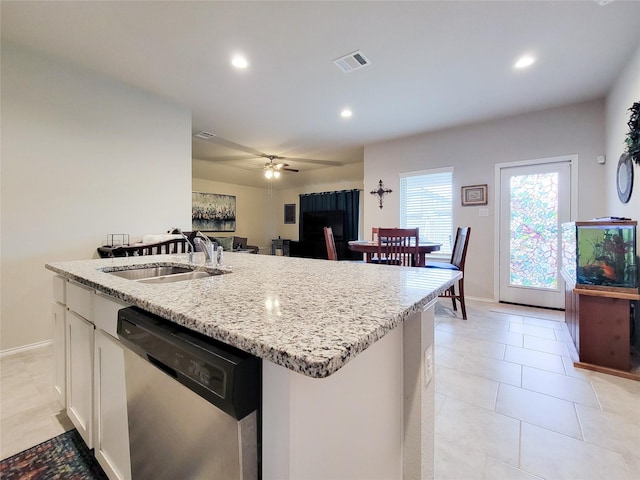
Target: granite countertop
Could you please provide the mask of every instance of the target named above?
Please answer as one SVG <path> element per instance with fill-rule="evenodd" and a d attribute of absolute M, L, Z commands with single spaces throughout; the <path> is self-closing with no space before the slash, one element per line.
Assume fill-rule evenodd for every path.
<path fill-rule="evenodd" d="M 187 254 L 98 259 L 48 263 L 46 268 L 56 273 L 172 321 L 304 375 L 317 378 L 329 376 L 424 306 L 452 284 L 461 273 L 447 270 L 399 267 L 353 262 L 344 262 L 225 252 L 222 269 L 228 273 L 200 279 L 161 284 L 145 284 L 105 273 L 104 269 L 125 269 L 141 265 L 187 265 Z M 203 254 L 197 253 L 194 263 L 203 265 Z"/>

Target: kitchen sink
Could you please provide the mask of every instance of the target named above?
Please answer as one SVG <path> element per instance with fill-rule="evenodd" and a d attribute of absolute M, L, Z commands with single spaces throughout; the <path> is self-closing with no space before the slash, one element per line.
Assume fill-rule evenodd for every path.
<path fill-rule="evenodd" d="M 141 266 L 143 267 L 123 270 L 102 270 L 106 273 L 123 278 L 144 283 L 158 284 L 159 283 L 169 283 L 204 278 L 225 273 L 224 271 L 218 270 L 195 270 L 191 268 L 179 266 Z"/>
<path fill-rule="evenodd" d="M 220 273 L 212 273 L 205 271 L 186 271 L 188 272 L 170 274 L 137 280 L 141 283 L 149 283 L 151 284 L 177 282 L 180 281 L 196 279 L 203 278 L 215 275 Z"/>

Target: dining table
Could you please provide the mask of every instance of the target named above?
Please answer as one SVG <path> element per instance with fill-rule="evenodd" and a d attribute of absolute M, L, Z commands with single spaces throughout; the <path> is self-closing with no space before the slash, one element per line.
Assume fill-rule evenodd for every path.
<path fill-rule="evenodd" d="M 378 242 L 369 240 L 354 240 L 348 242 L 349 250 L 366 254 L 366 263 L 373 263 L 374 254 L 378 254 Z M 429 242 L 420 242 L 418 245 L 418 252 L 417 257 L 414 262 L 414 265 L 418 267 L 425 267 L 426 255 L 433 252 L 440 250 L 441 244 Z M 413 253 L 415 247 L 406 248 L 408 253 Z"/>

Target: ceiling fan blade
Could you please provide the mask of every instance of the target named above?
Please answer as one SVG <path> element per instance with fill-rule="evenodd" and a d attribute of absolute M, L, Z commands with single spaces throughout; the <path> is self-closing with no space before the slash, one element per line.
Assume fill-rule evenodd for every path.
<path fill-rule="evenodd" d="M 194 133 L 193 137 L 233 149 L 245 152 L 255 156 L 268 159 L 272 164 L 274 160 L 290 160 L 302 163 L 314 164 L 332 166 L 340 166 L 345 165 L 341 162 L 335 161 L 291 157 L 267 154 L 254 149 L 220 137 L 213 133 L 202 131 Z M 206 159 L 213 161 L 219 161 L 215 159 Z M 225 157 L 232 161 L 233 158 L 229 157 Z"/>
<path fill-rule="evenodd" d="M 294 172 L 294 173 L 298 173 L 299 171 L 298 169 L 286 168 L 282 168 L 283 171 Z"/>
<path fill-rule="evenodd" d="M 248 160 L 257 158 L 253 155 L 226 155 L 228 156 L 212 157 L 202 157 L 201 159 L 206 161 L 217 162 L 234 162 L 238 160 Z"/>
<path fill-rule="evenodd" d="M 192 135 L 197 138 L 224 146 L 233 149 L 246 152 L 259 157 L 269 157 L 262 152 L 256 150 L 223 138 L 209 132 L 202 132 L 202 131 Z"/>
<path fill-rule="evenodd" d="M 345 165 L 341 162 L 326 160 L 322 160 L 302 158 L 288 157 L 275 157 L 277 158 L 287 160 L 291 160 L 296 162 L 313 164 L 333 166 L 340 166 Z"/>

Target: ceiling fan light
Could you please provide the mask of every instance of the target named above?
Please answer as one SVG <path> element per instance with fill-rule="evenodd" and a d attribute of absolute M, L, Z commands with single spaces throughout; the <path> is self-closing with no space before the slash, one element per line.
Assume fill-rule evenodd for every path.
<path fill-rule="evenodd" d="M 238 55 L 237 55 L 233 57 L 231 62 L 234 67 L 240 69 L 246 69 L 248 66 L 248 62 L 246 58 L 242 56 Z"/>
<path fill-rule="evenodd" d="M 277 170 L 276 169 L 273 173 L 274 178 L 276 178 L 276 179 L 280 177 L 280 172 Z"/>
<path fill-rule="evenodd" d="M 514 68 L 519 69 L 523 69 L 528 67 L 535 63 L 536 59 L 534 56 L 530 55 L 522 55 L 524 56 L 520 57 L 514 65 Z"/>
<path fill-rule="evenodd" d="M 273 177 L 274 173 L 271 169 L 267 169 L 265 172 L 265 178 L 270 179 Z"/>

